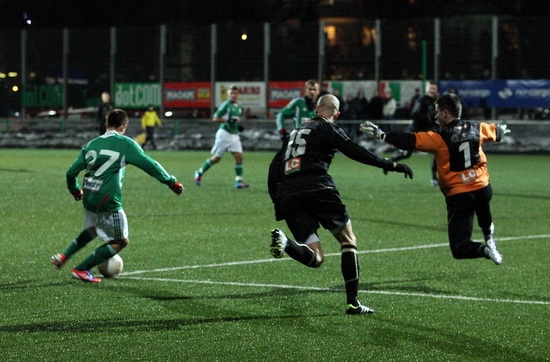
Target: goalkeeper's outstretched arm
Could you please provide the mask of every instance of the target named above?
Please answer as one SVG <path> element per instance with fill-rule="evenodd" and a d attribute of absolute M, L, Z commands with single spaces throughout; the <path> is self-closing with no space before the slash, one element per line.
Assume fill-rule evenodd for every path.
<path fill-rule="evenodd" d="M 379 126 L 374 123 L 370 121 L 364 121 L 360 126 L 360 130 L 369 134 L 384 142 L 385 142 L 403 150 L 410 150 L 415 148 L 416 137 L 413 133 L 397 132 L 391 132 L 387 133 L 382 130 Z"/>
<path fill-rule="evenodd" d="M 392 145 L 397 148 L 404 150 L 411 150 L 415 148 L 416 144 L 416 138 L 414 133 L 402 132 L 387 132 L 386 135 L 385 142 Z"/>

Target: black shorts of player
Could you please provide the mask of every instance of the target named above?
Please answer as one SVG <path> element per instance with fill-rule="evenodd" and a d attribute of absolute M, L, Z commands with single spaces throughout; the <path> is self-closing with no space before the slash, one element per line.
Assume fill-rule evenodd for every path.
<path fill-rule="evenodd" d="M 283 197 L 281 201 L 281 205 L 287 225 L 292 233 L 297 242 L 304 242 L 308 239 L 310 235 L 316 232 L 320 225 L 324 228 L 330 231 L 343 229 L 349 220 L 349 216 L 338 191 L 332 187 L 319 190 L 293 193 Z"/>
<path fill-rule="evenodd" d="M 493 193 L 491 184 L 488 185 L 478 190 L 457 194 L 446 198 L 448 225 L 448 234 L 451 247 L 458 245 L 464 242 L 470 242 L 473 230 L 474 222 L 474 215 L 477 216 L 478 225 L 483 229 L 488 230 L 492 222 L 492 216 L 490 208 L 490 203 Z"/>

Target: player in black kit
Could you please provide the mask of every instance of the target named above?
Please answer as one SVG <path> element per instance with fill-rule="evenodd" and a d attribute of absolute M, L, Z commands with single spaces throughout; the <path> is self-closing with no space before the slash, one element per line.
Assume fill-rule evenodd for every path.
<path fill-rule="evenodd" d="M 411 110 L 412 123 L 410 131 L 413 132 L 426 132 L 437 126 L 435 117 L 436 115 L 435 106 L 435 102 L 438 96 L 438 84 L 432 80 L 429 85 L 427 94 L 419 98 L 413 105 L 412 112 Z M 432 186 L 438 186 L 438 181 L 437 168 L 433 153 L 430 157 L 431 180 L 430 182 Z M 411 157 L 413 150 L 401 150 L 398 155 L 395 156 L 389 159 L 396 162 Z M 387 170 L 383 172 L 387 175 Z"/>
<path fill-rule="evenodd" d="M 290 134 L 288 142 L 271 162 L 268 183 L 269 192 L 275 207 L 277 220 L 284 219 L 295 240 L 289 239 L 279 228 L 271 231 L 272 240 L 270 250 L 274 258 L 281 258 L 285 252 L 292 258 L 309 267 L 316 268 L 323 262 L 324 257 L 317 231 L 320 226 L 330 231 L 341 245 L 341 269 L 345 284 L 347 300 L 346 314 L 374 313 L 374 310 L 363 305 L 357 300 L 359 281 L 359 268 L 356 239 L 346 207 L 343 203 L 332 178 L 327 172 L 337 150 L 348 157 L 358 162 L 392 171 L 399 172 L 412 179 L 414 173 L 407 165 L 395 163 L 379 156 L 353 142 L 334 121 L 338 117 L 339 101 L 335 96 L 328 94 L 319 98 L 316 107 L 316 114 L 311 120 L 304 122 Z"/>

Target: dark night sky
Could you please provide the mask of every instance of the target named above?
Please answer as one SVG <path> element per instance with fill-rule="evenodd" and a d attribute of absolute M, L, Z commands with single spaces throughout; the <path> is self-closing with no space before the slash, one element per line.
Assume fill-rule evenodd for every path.
<path fill-rule="evenodd" d="M 33 21 L 31 27 L 46 28 L 97 26 L 149 25 L 166 24 L 182 22 L 203 23 L 212 23 L 230 21 L 265 21 L 277 15 L 275 9 L 279 0 L 227 0 L 223 1 L 215 0 L 160 0 L 156 1 L 142 0 L 0 0 L 0 29 L 9 30 L 21 29 L 26 27 L 24 14 Z M 312 0 L 305 0 L 300 3 L 310 3 Z"/>
<path fill-rule="evenodd" d="M 277 22 L 292 18 L 312 20 L 324 15 L 318 9 L 319 0 L 128 0 L 0 0 L 0 30 L 14 30 L 26 28 L 24 14 L 32 21 L 31 27 L 46 28 L 101 26 L 148 25 L 183 23 L 213 23 L 234 22 L 238 23 L 253 22 Z M 352 16 L 361 15 L 369 18 L 443 16 L 477 12 L 518 15 L 541 15 L 550 14 L 550 1 L 546 0 L 414 0 L 412 6 L 410 0 L 358 0 L 348 2 L 346 7 L 339 7 Z M 342 3 L 336 0 L 337 5 Z"/>

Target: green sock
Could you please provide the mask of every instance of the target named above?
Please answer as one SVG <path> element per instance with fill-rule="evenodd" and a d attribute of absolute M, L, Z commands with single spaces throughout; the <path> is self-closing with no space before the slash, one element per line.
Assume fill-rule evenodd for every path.
<path fill-rule="evenodd" d="M 200 174 L 202 174 L 206 172 L 213 164 L 210 159 L 207 159 L 202 165 L 199 170 L 198 170 Z"/>
<path fill-rule="evenodd" d="M 243 165 L 241 164 L 235 164 L 235 175 L 236 173 L 235 181 L 237 182 L 242 181 L 243 171 Z"/>
<path fill-rule="evenodd" d="M 116 252 L 110 244 L 106 243 L 96 249 L 83 261 L 74 268 L 77 270 L 89 270 L 94 267 L 110 258 L 116 254 Z"/>
<path fill-rule="evenodd" d="M 75 239 L 72 240 L 63 253 L 67 257 L 65 258 L 69 258 L 86 245 L 96 237 L 88 229 L 84 229 Z"/>

